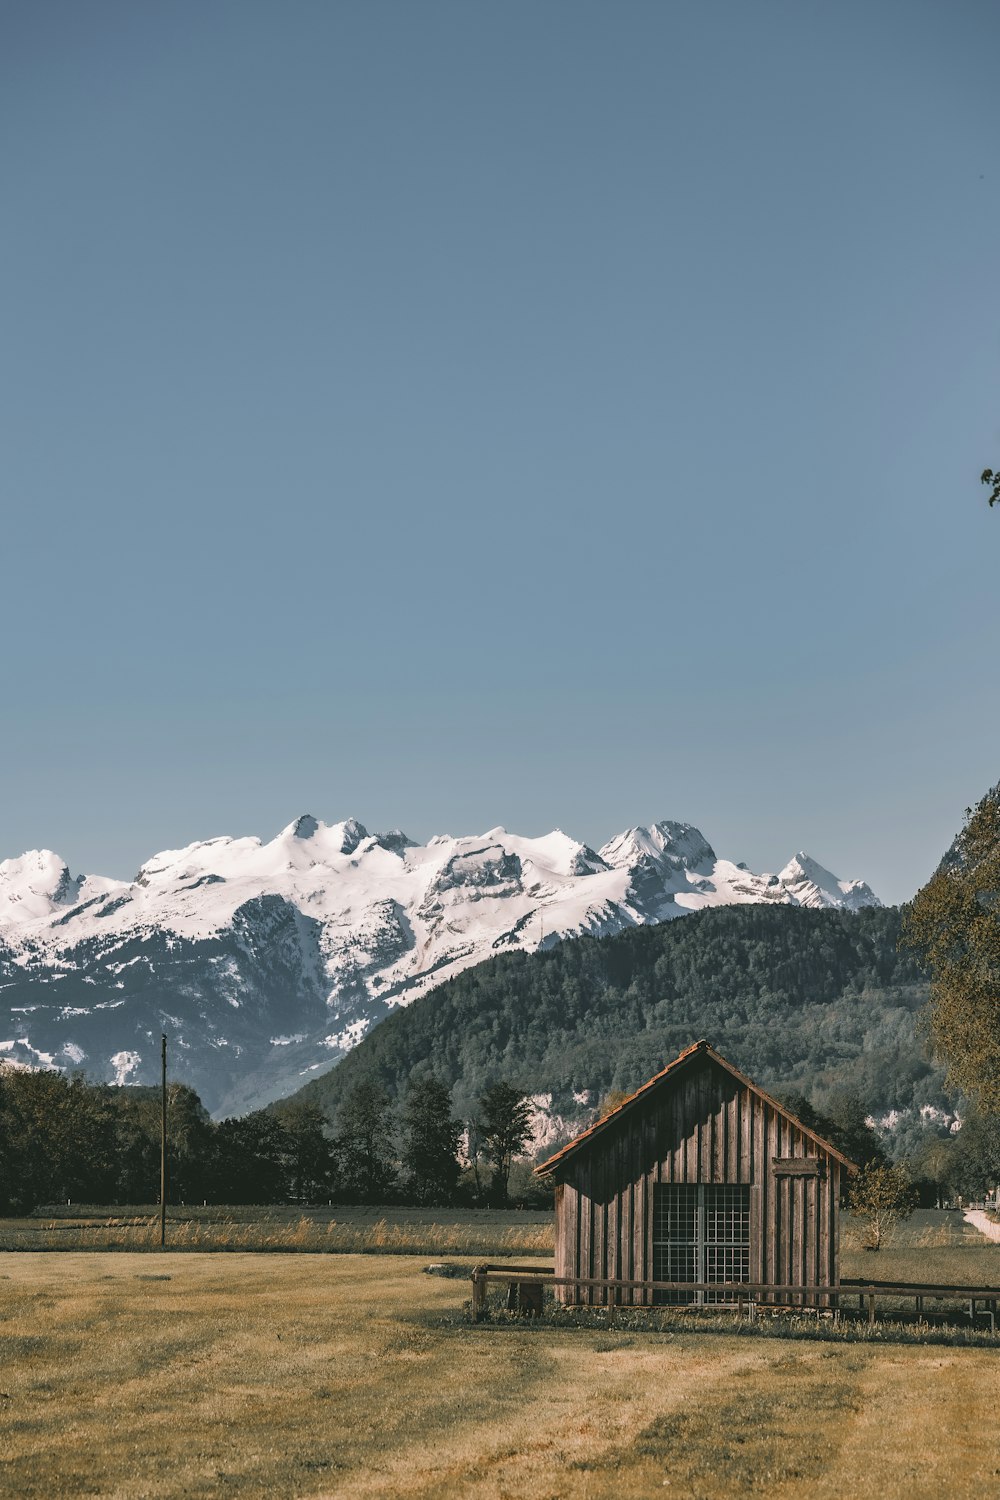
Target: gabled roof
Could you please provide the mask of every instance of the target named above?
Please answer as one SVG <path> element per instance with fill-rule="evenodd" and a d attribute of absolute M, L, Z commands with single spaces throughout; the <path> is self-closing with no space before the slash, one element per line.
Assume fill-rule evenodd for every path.
<path fill-rule="evenodd" d="M 623 1116 L 678 1073 L 695 1058 L 708 1057 L 750 1091 L 755 1094 L 816 1144 L 823 1152 L 836 1158 L 851 1172 L 858 1171 L 857 1165 L 834 1146 L 805 1124 L 718 1053 L 706 1040 L 702 1039 L 683 1051 L 669 1064 L 626 1099 L 535 1169 L 538 1175 L 548 1175 L 559 1168 L 580 1149 L 591 1144 L 597 1136 L 614 1127 Z"/>

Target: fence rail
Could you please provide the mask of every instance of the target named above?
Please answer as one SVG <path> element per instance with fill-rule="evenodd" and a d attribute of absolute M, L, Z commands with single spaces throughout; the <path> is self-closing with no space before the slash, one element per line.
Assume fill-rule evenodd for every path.
<path fill-rule="evenodd" d="M 603 1290 L 609 1294 L 604 1304 L 613 1312 L 622 1305 L 618 1293 L 631 1290 L 652 1293 L 726 1294 L 741 1316 L 745 1308 L 753 1317 L 759 1304 L 773 1305 L 774 1298 L 795 1298 L 797 1307 L 818 1307 L 821 1301 L 838 1313 L 845 1297 L 857 1296 L 862 1311 L 867 1303 L 868 1322 L 875 1323 L 876 1298 L 913 1299 L 917 1315 L 924 1313 L 924 1299 L 960 1301 L 967 1304 L 967 1315 L 974 1321 L 978 1315 L 987 1318 L 995 1329 L 1000 1287 L 845 1280 L 829 1285 L 812 1285 L 752 1282 L 686 1282 L 564 1276 L 556 1276 L 550 1267 L 481 1264 L 472 1273 L 472 1310 L 475 1320 L 484 1316 L 488 1283 L 498 1283 Z M 651 1305 L 628 1303 L 629 1308 Z"/>

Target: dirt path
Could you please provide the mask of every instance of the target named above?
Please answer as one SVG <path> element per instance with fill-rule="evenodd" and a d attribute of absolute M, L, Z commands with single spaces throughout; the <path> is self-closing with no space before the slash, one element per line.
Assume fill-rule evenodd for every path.
<path fill-rule="evenodd" d="M 963 1218 L 975 1229 L 992 1241 L 1000 1242 L 1000 1225 L 990 1220 L 984 1211 L 971 1209 L 964 1211 Z"/>

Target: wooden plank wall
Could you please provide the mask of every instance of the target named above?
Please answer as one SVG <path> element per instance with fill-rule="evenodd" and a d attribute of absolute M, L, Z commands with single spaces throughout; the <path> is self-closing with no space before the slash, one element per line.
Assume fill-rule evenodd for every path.
<path fill-rule="evenodd" d="M 567 1163 L 556 1191 L 556 1275 L 651 1280 L 653 1271 L 653 1188 L 660 1183 L 747 1183 L 751 1189 L 751 1280 L 804 1286 L 837 1284 L 839 1276 L 837 1221 L 841 1165 L 770 1104 L 708 1058 L 700 1057 L 647 1101 L 625 1113 L 617 1128 L 608 1129 Z M 822 1168 L 817 1175 L 776 1175 L 771 1162 L 774 1157 L 816 1159 Z M 561 1290 L 562 1301 L 605 1303 L 606 1290 L 568 1287 Z M 648 1301 L 647 1293 L 622 1291 L 621 1300 Z"/>

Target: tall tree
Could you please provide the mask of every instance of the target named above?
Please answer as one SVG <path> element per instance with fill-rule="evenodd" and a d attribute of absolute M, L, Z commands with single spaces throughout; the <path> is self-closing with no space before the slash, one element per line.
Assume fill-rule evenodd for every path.
<path fill-rule="evenodd" d="M 312 1201 L 332 1195 L 335 1188 L 336 1175 L 333 1144 L 329 1134 L 326 1117 L 318 1105 L 301 1102 L 295 1102 L 281 1107 L 278 1113 L 287 1137 L 288 1184 L 290 1195 L 298 1201 Z"/>
<path fill-rule="evenodd" d="M 241 1203 L 280 1203 L 287 1197 L 287 1164 L 289 1143 L 287 1134 L 277 1116 L 265 1111 L 256 1111 L 244 1117 L 225 1119 L 215 1129 L 214 1196 L 216 1202 Z"/>
<path fill-rule="evenodd" d="M 991 487 L 991 493 L 989 499 L 989 505 L 992 506 L 1000 501 L 1000 470 L 995 471 L 987 467 L 983 472 L 981 476 L 981 482 Z"/>
<path fill-rule="evenodd" d="M 505 1206 L 508 1201 L 508 1187 L 511 1167 L 514 1157 L 523 1151 L 531 1137 L 531 1106 L 526 1094 L 501 1081 L 487 1089 L 480 1099 L 478 1109 L 479 1134 L 484 1154 L 493 1167 L 492 1196 L 496 1206 Z"/>
<path fill-rule="evenodd" d="M 464 1135 L 465 1139 L 464 1152 L 466 1162 L 472 1173 L 474 1185 L 475 1204 L 480 1205 L 483 1201 L 483 1188 L 480 1169 L 483 1153 L 480 1122 L 475 1118 L 470 1118 L 465 1122 Z"/>
<path fill-rule="evenodd" d="M 119 1088 L 111 1091 L 115 1130 L 114 1183 L 110 1196 L 113 1201 L 121 1203 L 144 1204 L 155 1203 L 159 1189 L 160 1151 L 160 1119 L 159 1090 L 150 1088 Z"/>
<path fill-rule="evenodd" d="M 384 1088 L 373 1079 L 362 1078 L 346 1095 L 338 1112 L 336 1142 L 339 1169 L 344 1191 L 348 1197 L 363 1202 L 376 1202 L 385 1197 L 396 1177 L 394 1135 L 392 1124 L 390 1099 Z"/>
<path fill-rule="evenodd" d="M 966 1199 L 980 1199 L 995 1188 L 1000 1180 L 1000 1115 L 985 1116 L 973 1110 L 966 1117 L 955 1139 L 954 1147 L 948 1166 L 948 1182 L 952 1189 Z"/>
<path fill-rule="evenodd" d="M 460 1122 L 452 1116 L 451 1095 L 446 1085 L 433 1077 L 423 1077 L 410 1084 L 403 1111 L 404 1142 L 402 1152 L 402 1166 L 407 1190 L 419 1204 L 447 1204 L 453 1199 L 459 1168 L 457 1156 L 462 1127 Z"/>
<path fill-rule="evenodd" d="M 167 1179 L 168 1197 L 171 1202 L 195 1202 L 209 1195 L 213 1149 L 213 1127 L 209 1116 L 196 1093 L 187 1085 L 172 1082 L 168 1087 L 167 1106 L 167 1136 L 168 1150 Z"/>
<path fill-rule="evenodd" d="M 955 1135 L 937 1136 L 928 1134 L 918 1149 L 909 1159 L 909 1167 L 923 1196 L 922 1201 L 930 1206 L 942 1208 L 950 1197 L 955 1184 L 958 1143 Z M 968 1121 L 963 1123 L 963 1134 Z"/>
<path fill-rule="evenodd" d="M 931 971 L 930 1034 L 936 1053 L 947 1063 L 949 1086 L 974 1098 L 985 1114 L 1000 1114 L 1000 784 L 967 813 L 964 828 L 931 880 L 920 890 L 904 916 L 904 939 L 922 954 Z"/>
<path fill-rule="evenodd" d="M 886 1162 L 886 1154 L 875 1131 L 869 1123 L 867 1111 L 855 1089 L 841 1087 L 832 1091 L 827 1098 L 825 1111 L 821 1114 L 816 1112 L 812 1121 L 804 1121 L 841 1150 L 853 1161 L 861 1166 Z"/>

